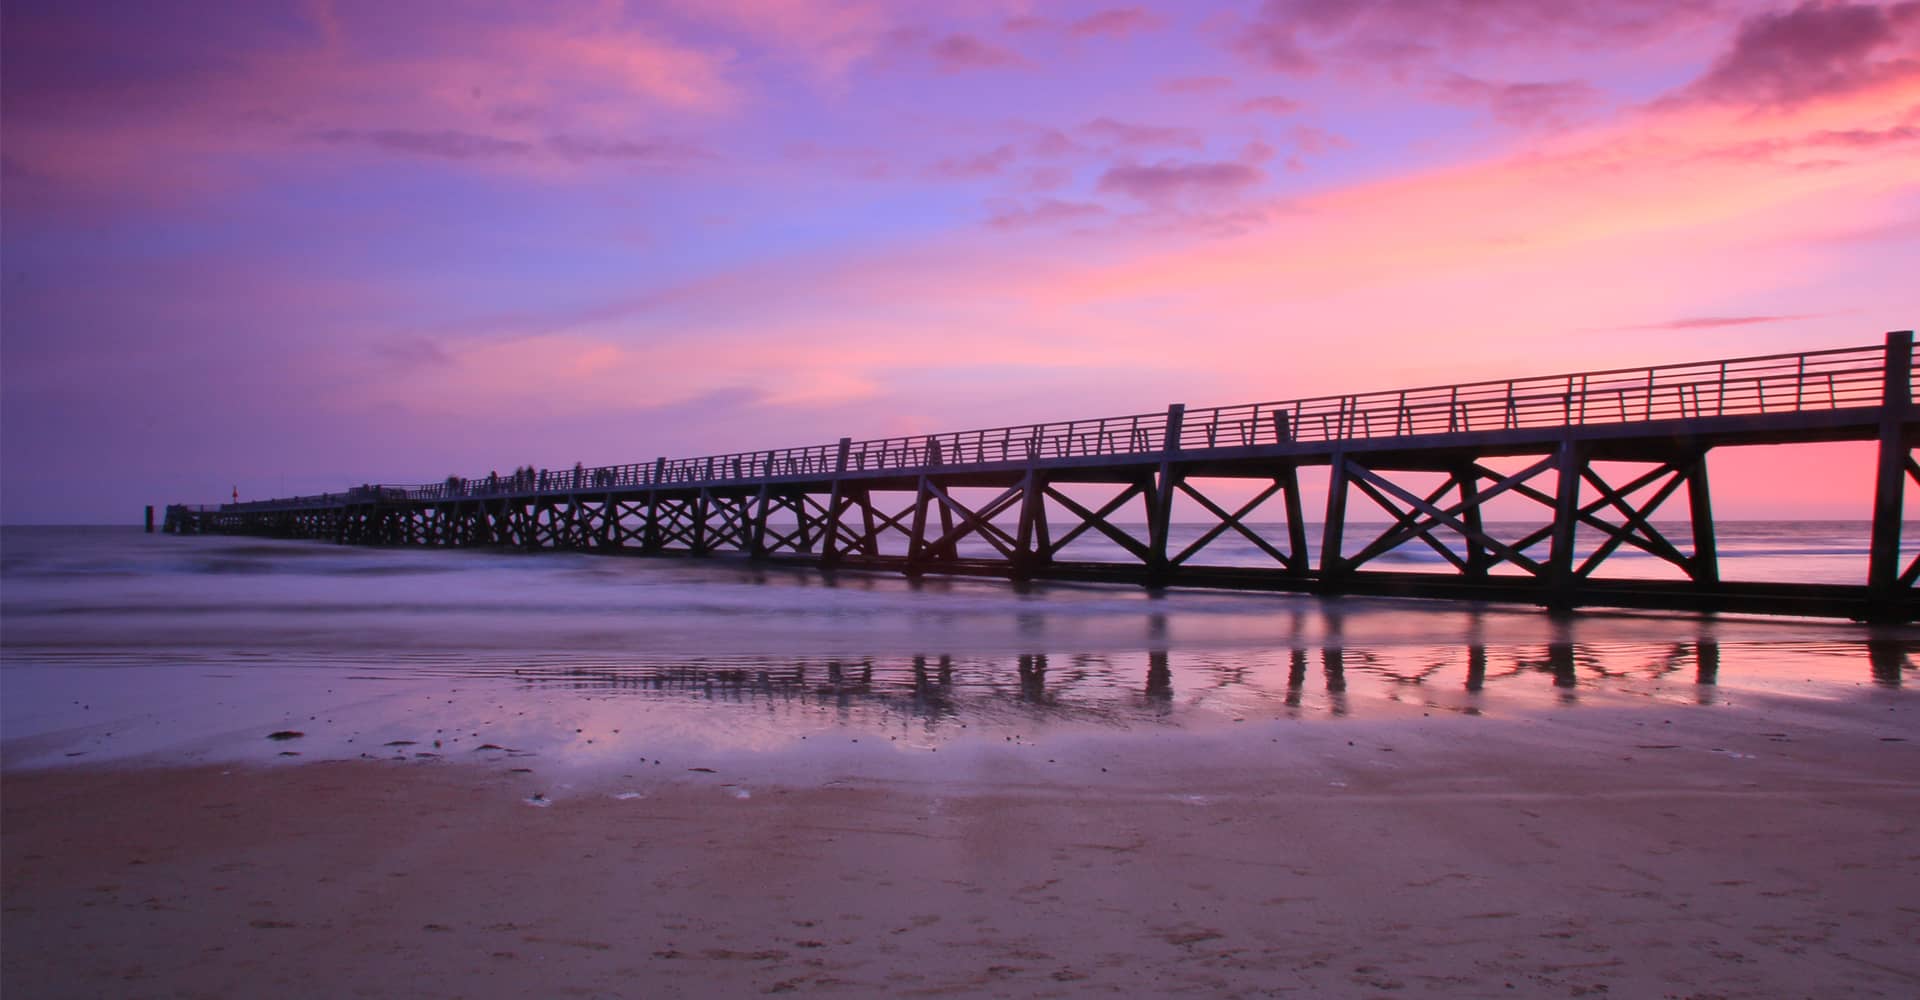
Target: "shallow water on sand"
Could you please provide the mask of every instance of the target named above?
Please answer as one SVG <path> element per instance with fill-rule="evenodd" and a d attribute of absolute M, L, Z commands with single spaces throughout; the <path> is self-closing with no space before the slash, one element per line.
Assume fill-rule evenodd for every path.
<path fill-rule="evenodd" d="M 1495 716 L 1580 708 L 1705 707 L 1756 697 L 1819 702 L 1905 699 L 1920 632 L 1828 622 L 1599 613 L 1559 619 L 1526 608 L 1194 591 L 1148 594 L 1135 588 L 931 579 L 758 567 L 735 561 L 340 547 L 316 543 L 154 535 L 114 528 L 8 528 L 0 536 L 0 749 L 7 767 L 143 758 L 156 761 L 536 753 L 590 761 L 642 757 L 666 745 L 752 752 L 864 738 L 904 750 L 934 750 L 960 740 L 1027 741 L 1081 732 L 1146 734 L 1275 719 L 1344 720 L 1424 715 Z M 300 738 L 267 741 L 272 731 L 300 731 Z"/>

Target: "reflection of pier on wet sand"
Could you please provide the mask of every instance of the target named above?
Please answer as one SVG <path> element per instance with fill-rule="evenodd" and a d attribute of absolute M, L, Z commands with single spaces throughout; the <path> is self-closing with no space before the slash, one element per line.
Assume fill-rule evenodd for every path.
<path fill-rule="evenodd" d="M 1176 702 L 1188 708 L 1295 714 L 1310 707 L 1336 716 L 1350 714 L 1355 683 L 1365 688 L 1360 697 L 1471 715 L 1490 707 L 1531 708 L 1544 697 L 1570 705 L 1584 692 L 1602 696 L 1680 692 L 1690 683 L 1692 698 L 1706 704 L 1715 698 L 1727 656 L 1713 621 L 1692 622 L 1692 636 L 1651 641 L 1577 640 L 1571 620 L 1559 619 L 1550 638 L 1534 642 L 1489 642 L 1474 615 L 1463 640 L 1449 643 L 1373 643 L 1349 639 L 1337 604 L 1327 604 L 1316 615 L 1319 640 L 1263 649 L 1177 651 L 1166 648 L 1103 654 L 1034 652 L 996 656 L 946 654 L 850 658 L 778 658 L 710 664 L 684 661 L 533 665 L 507 667 L 513 679 L 532 688 L 699 697 L 720 702 L 769 702 L 885 712 L 934 724 L 1013 709 L 1057 721 L 1119 722 L 1168 716 Z M 1743 683 L 1804 669 L 1805 658 L 1817 657 L 1826 683 L 1848 671 L 1883 688 L 1901 688 L 1920 642 L 1908 635 L 1873 633 L 1845 639 L 1822 638 L 1814 648 L 1751 636 L 1731 641 L 1732 682 Z"/>

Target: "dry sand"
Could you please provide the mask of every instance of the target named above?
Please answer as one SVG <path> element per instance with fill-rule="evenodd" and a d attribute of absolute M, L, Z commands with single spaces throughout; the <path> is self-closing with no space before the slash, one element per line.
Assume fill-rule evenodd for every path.
<path fill-rule="evenodd" d="M 1512 719 L 1253 721 L 1208 735 L 1177 732 L 950 745 L 939 755 L 860 747 L 804 760 L 733 756 L 707 772 L 641 762 L 588 774 L 542 759 L 477 763 L 340 761 L 243 768 L 94 767 L 4 774 L 4 990 L 6 997 L 733 996 L 787 992 L 873 996 L 994 995 L 1831 997 L 1920 995 L 1920 741 L 1905 699 L 1820 703 L 1750 701 L 1740 709 L 1585 708 Z"/>

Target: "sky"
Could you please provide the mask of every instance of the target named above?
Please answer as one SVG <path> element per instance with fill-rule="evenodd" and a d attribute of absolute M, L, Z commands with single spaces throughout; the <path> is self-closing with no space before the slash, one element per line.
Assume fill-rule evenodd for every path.
<path fill-rule="evenodd" d="M 4 0 L 0 33 L 0 521 L 130 523 L 143 505 L 273 496 L 533 465 L 567 467 L 1049 420 L 1878 342 L 1920 315 L 1920 4 L 1674 0 L 1246 0 L 1149 4 L 780 0 L 524 2 Z M 1714 502 L 1735 517 L 1863 512 L 1868 469 L 1845 449 L 1730 461 Z"/>

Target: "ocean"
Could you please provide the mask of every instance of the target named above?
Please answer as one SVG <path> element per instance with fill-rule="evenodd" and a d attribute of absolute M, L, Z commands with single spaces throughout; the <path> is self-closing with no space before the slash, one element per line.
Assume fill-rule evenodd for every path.
<path fill-rule="evenodd" d="M 738 561 L 432 549 L 379 549 L 223 536 L 178 537 L 113 527 L 0 529 L 0 758 L 9 768 L 107 760 L 167 762 L 364 756 L 424 758 L 510 753 L 618 763 L 662 750 L 763 753 L 817 740 L 879 741 L 899 752 L 936 751 L 956 740 L 1036 740 L 1085 732 L 1143 734 L 1287 718 L 1309 723 L 1441 713 L 1486 717 L 1546 711 L 1705 710 L 1748 699 L 1821 701 L 1904 697 L 1920 631 L 1828 621 L 1592 611 L 1562 618 L 1521 606 L 1122 587 L 819 571 Z M 1719 526 L 1723 577 L 1848 582 L 1864 577 L 1866 525 L 1843 522 L 1755 522 Z M 1265 560 L 1255 546 L 1222 542 L 1211 562 Z M 1615 566 L 1665 567 L 1658 559 L 1626 557 Z M 1203 529 L 1177 525 L 1176 548 Z"/>

